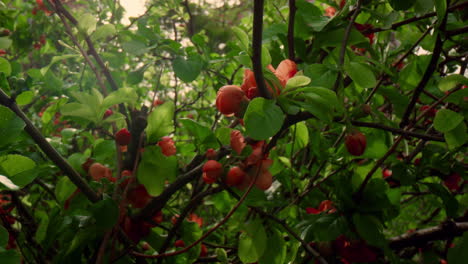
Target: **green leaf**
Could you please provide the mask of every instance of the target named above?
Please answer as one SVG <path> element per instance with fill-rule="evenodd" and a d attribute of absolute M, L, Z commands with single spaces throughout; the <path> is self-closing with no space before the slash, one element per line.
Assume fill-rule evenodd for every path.
<path fill-rule="evenodd" d="M 464 264 L 468 258 L 468 232 L 464 232 L 462 239 L 452 248 L 449 248 L 448 253 L 448 263 L 453 264 Z"/>
<path fill-rule="evenodd" d="M 464 120 L 463 116 L 451 110 L 447 109 L 442 109 L 438 111 L 434 119 L 434 128 L 439 131 L 443 133 L 447 132 L 455 128 Z"/>
<path fill-rule="evenodd" d="M 248 222 L 245 227 L 246 232 L 241 234 L 239 238 L 239 244 L 238 253 L 239 257 L 243 263 L 249 263 L 256 262 L 263 254 L 265 250 L 267 237 L 266 236 L 265 230 L 260 220 L 254 220 L 256 221 Z"/>
<path fill-rule="evenodd" d="M 468 141 L 467 129 L 466 125 L 462 121 L 456 128 L 451 130 L 448 132 L 444 133 L 444 137 L 450 149 L 452 150 L 463 145 L 464 144 Z"/>
<path fill-rule="evenodd" d="M 162 137 L 167 135 L 173 131 L 174 104 L 170 102 L 167 102 L 155 108 L 152 113 L 148 117 L 148 125 L 146 128 L 147 140 L 149 143 L 158 141 Z"/>
<path fill-rule="evenodd" d="M 67 104 L 62 106 L 60 109 L 61 114 L 65 116 L 74 116 L 83 118 L 91 121 L 96 122 L 97 120 L 98 113 L 96 113 L 87 105 L 79 103 L 69 103 Z"/>
<path fill-rule="evenodd" d="M 457 215 L 457 211 L 459 206 L 458 202 L 450 192 L 445 188 L 441 185 L 433 183 L 422 183 L 424 184 L 428 187 L 430 192 L 439 197 L 442 199 L 446 212 L 447 216 L 452 217 L 456 217 Z"/>
<path fill-rule="evenodd" d="M 243 51 L 247 52 L 250 50 L 249 39 L 248 35 L 241 29 L 237 27 L 230 28 L 239 42 L 241 47 Z"/>
<path fill-rule="evenodd" d="M 92 205 L 91 210 L 96 221 L 95 226 L 99 229 L 106 230 L 112 228 L 117 222 L 119 215 L 119 209 L 117 204 L 113 199 L 108 198 L 100 201 Z"/>
<path fill-rule="evenodd" d="M 102 114 L 110 107 L 117 104 L 124 103 L 129 103 L 130 105 L 134 105 L 138 98 L 138 96 L 135 90 L 136 89 L 128 88 L 121 88 L 111 93 L 106 97 L 104 98 L 102 103 L 101 110 L 104 111 Z"/>
<path fill-rule="evenodd" d="M 382 226 L 378 219 L 374 215 L 358 214 L 353 214 L 353 221 L 359 234 L 363 238 L 372 245 L 379 247 L 383 247 L 387 244 L 385 238 L 382 233 Z"/>
<path fill-rule="evenodd" d="M 468 85 L 468 78 L 467 78 L 462 75 L 456 74 L 452 74 L 454 75 L 449 75 L 445 77 L 440 81 L 438 86 L 440 90 L 444 92 L 453 89 L 457 84 L 461 84 Z"/>
<path fill-rule="evenodd" d="M 265 252 L 259 260 L 259 264 L 282 264 L 287 262 L 285 262 L 286 256 L 286 251 L 287 249 L 286 244 L 283 238 L 280 233 L 276 230 L 274 230 L 270 236 L 268 236 L 266 248 Z"/>
<path fill-rule="evenodd" d="M 249 103 L 248 107 L 244 116 L 244 120 L 246 129 L 246 134 L 256 140 L 264 140 L 276 134 L 280 129 L 283 123 L 285 116 L 281 109 L 277 106 L 273 100 L 267 100 L 263 98 L 259 97 L 254 99 Z"/>
<path fill-rule="evenodd" d="M 58 62 L 62 62 L 64 60 L 71 58 L 78 58 L 81 56 L 78 54 L 64 54 L 66 55 L 55 56 L 53 57 L 48 65 L 40 69 L 40 73 L 44 76 L 48 73 L 49 68 L 54 64 Z M 50 81 L 49 77 L 45 79 L 48 81 Z"/>
<path fill-rule="evenodd" d="M 0 37 L 0 49 L 7 49 L 11 46 L 12 42 L 12 40 L 8 37 Z"/>
<path fill-rule="evenodd" d="M 195 57 L 187 59 L 187 60 L 181 57 L 177 57 L 173 62 L 173 69 L 175 73 L 178 78 L 185 82 L 191 82 L 197 78 L 201 71 L 203 65 L 200 58 Z"/>
<path fill-rule="evenodd" d="M 135 40 L 131 40 L 122 44 L 122 48 L 127 52 L 133 55 L 134 55 L 138 56 L 146 53 L 149 49 L 146 45 L 145 43 Z"/>
<path fill-rule="evenodd" d="M 35 168 L 36 167 L 36 163 L 34 161 L 27 157 L 15 154 L 10 154 L 12 155 L 8 155 L 2 156 L 0 158 L 0 168 L 8 177 L 12 177 L 23 172 L 31 170 Z"/>
<path fill-rule="evenodd" d="M 9 109 L 5 107 L 0 105 L 0 147 L 13 142 L 17 139 L 23 130 L 25 124 L 23 120 L 18 117 Z"/>
<path fill-rule="evenodd" d="M 391 6 L 394 10 L 400 11 L 407 10 L 412 7 L 415 2 L 414 0 L 404 0 L 406 1 L 398 0 L 390 0 L 389 2 Z"/>
<path fill-rule="evenodd" d="M 73 192 L 74 193 L 77 188 L 70 180 L 68 177 L 63 176 L 57 183 L 56 187 L 55 188 L 55 194 L 57 198 L 58 201 L 62 203 L 66 201 L 70 196 Z"/>
<path fill-rule="evenodd" d="M 285 89 L 284 88 L 283 93 L 289 90 L 290 89 L 298 87 L 302 87 L 308 85 L 311 81 L 311 79 L 309 77 L 301 75 L 299 75 L 293 77 L 287 81 Z"/>
<path fill-rule="evenodd" d="M 309 132 L 305 122 L 300 122 L 291 127 L 290 126 L 290 130 L 293 134 L 295 131 L 294 137 L 295 141 L 294 148 L 295 151 L 299 150 L 307 146 L 309 142 Z"/>
<path fill-rule="evenodd" d="M 345 64 L 344 68 L 346 72 L 356 84 L 363 88 L 368 88 L 373 87 L 377 84 L 376 79 L 373 71 L 366 64 L 354 62 L 350 62 L 349 64 Z"/>
<path fill-rule="evenodd" d="M 32 100 L 34 96 L 34 92 L 30 91 L 27 91 L 23 92 L 16 97 L 16 103 L 21 106 L 29 104 Z"/>
<path fill-rule="evenodd" d="M 444 17 L 447 10 L 447 4 L 446 0 L 434 0 L 436 12 L 438 20 L 438 21 L 439 26 Z"/>
<path fill-rule="evenodd" d="M 264 46 L 262 46 L 261 53 L 261 58 L 262 66 L 265 67 L 271 64 L 272 59 L 268 49 Z"/>
<path fill-rule="evenodd" d="M 150 146 L 145 148 L 143 155 L 142 160 L 139 165 L 137 175 L 138 181 L 144 185 L 150 195 L 155 196 L 159 195 L 164 188 L 165 182 L 167 180 L 171 181 L 171 180 L 175 179 L 177 172 L 177 160 L 176 156 L 167 157 L 163 155 L 159 146 Z"/>
<path fill-rule="evenodd" d="M 105 25 L 100 25 L 93 34 L 92 36 L 92 40 L 94 41 L 107 38 L 108 37 L 113 36 L 116 32 L 115 26 L 112 24 L 103 24 Z"/>
<path fill-rule="evenodd" d="M 7 230 L 1 225 L 0 226 L 0 249 L 1 247 L 5 248 L 8 242 L 9 238 L 9 234 Z"/>
<path fill-rule="evenodd" d="M 96 20 L 96 16 L 88 13 L 86 13 L 82 15 L 77 19 L 78 21 L 78 28 L 83 32 L 89 35 L 90 34 L 96 30 L 96 26 L 97 22 Z"/>
<path fill-rule="evenodd" d="M 0 72 L 6 73 L 4 74 L 7 76 L 9 76 L 10 75 L 12 70 L 9 61 L 1 57 L 0 58 Z"/>
<path fill-rule="evenodd" d="M 190 134 L 195 137 L 195 141 L 197 145 L 199 145 L 203 146 L 202 150 L 205 150 L 209 148 L 217 148 L 220 146 L 217 142 L 216 136 L 213 133 L 208 127 L 203 126 L 196 122 L 191 119 L 179 119 L 179 121 L 183 126 L 183 127 L 187 129 Z"/>
<path fill-rule="evenodd" d="M 15 250 L 8 250 L 0 252 L 0 263 L 5 264 L 17 264 L 21 263 L 21 257 L 19 253 Z"/>

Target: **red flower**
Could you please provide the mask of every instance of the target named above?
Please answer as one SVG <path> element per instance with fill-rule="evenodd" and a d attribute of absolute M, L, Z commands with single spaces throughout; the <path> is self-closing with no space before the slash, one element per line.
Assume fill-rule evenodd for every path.
<path fill-rule="evenodd" d="M 377 260 L 377 254 L 363 241 L 356 240 L 350 241 L 344 235 L 340 235 L 333 243 L 333 244 L 339 255 L 343 257 L 347 261 L 351 263 L 356 262 L 360 263 L 363 262 L 373 262 Z"/>
<path fill-rule="evenodd" d="M 345 138 L 345 145 L 347 149 L 350 154 L 356 156 L 360 156 L 365 152 L 366 146 L 366 139 L 365 135 L 360 132 L 356 130 L 347 135 Z"/>
<path fill-rule="evenodd" d="M 220 88 L 217 94 L 216 101 L 216 106 L 219 111 L 226 116 L 230 116 L 234 115 L 238 116 L 242 116 L 243 112 L 248 104 L 248 100 L 246 96 L 244 91 L 239 86 L 233 85 L 228 85 Z"/>
<path fill-rule="evenodd" d="M 332 213 L 336 212 L 336 208 L 333 206 L 333 202 L 329 200 L 326 200 L 322 201 L 317 209 L 315 208 L 307 207 L 306 209 L 306 213 L 309 214 L 318 214 L 324 212 Z"/>
<path fill-rule="evenodd" d="M 144 222 L 135 221 L 128 217 L 126 217 L 123 224 L 123 229 L 124 231 L 130 239 L 136 243 L 142 239 L 142 238 L 147 236 L 150 232 L 150 226 L 148 223 Z"/>
<path fill-rule="evenodd" d="M 161 138 L 161 141 L 160 141 L 156 144 L 160 147 L 163 154 L 163 155 L 167 156 L 171 156 L 176 154 L 176 149 L 175 144 L 171 137 L 168 137 L 166 136 Z"/>
<path fill-rule="evenodd" d="M 96 181 L 100 181 L 101 179 L 106 178 L 110 180 L 112 177 L 112 171 L 108 168 L 100 163 L 93 163 L 89 168 L 88 172 L 92 179 Z"/>
<path fill-rule="evenodd" d="M 107 109 L 104 114 L 103 119 L 105 119 L 112 115 L 113 113 L 114 112 L 110 109 Z"/>
<path fill-rule="evenodd" d="M 154 100 L 153 105 L 155 107 L 159 106 L 160 105 L 164 104 L 164 101 L 159 99 L 155 99 L 157 100 Z"/>
<path fill-rule="evenodd" d="M 388 169 L 386 169 L 382 171 L 383 178 L 385 179 L 391 176 L 392 176 L 392 171 Z"/>
<path fill-rule="evenodd" d="M 193 222 L 197 223 L 199 227 L 202 227 L 203 225 L 203 218 L 198 216 L 198 215 L 194 213 L 190 213 L 188 217 L 187 216 L 187 220 L 190 222 Z"/>
<path fill-rule="evenodd" d="M 215 150 L 211 148 L 210 148 L 206 151 L 205 155 L 208 160 L 211 160 L 216 158 L 217 154 L 216 150 Z"/>
<path fill-rule="evenodd" d="M 449 190 L 454 191 L 458 190 L 460 187 L 461 176 L 457 173 L 453 173 L 444 178 L 444 184 Z"/>
<path fill-rule="evenodd" d="M 245 171 L 244 171 L 240 168 L 237 166 L 235 166 L 230 169 L 226 177 L 226 184 L 229 186 L 236 186 L 242 183 L 246 175 Z"/>
<path fill-rule="evenodd" d="M 128 191 L 127 195 L 127 199 L 132 206 L 136 208 L 143 208 L 150 201 L 151 197 L 148 193 L 144 185 L 140 184 L 133 188 Z"/>
<path fill-rule="evenodd" d="M 0 50 L 0 56 L 6 55 L 7 53 L 5 50 L 1 49 Z"/>
<path fill-rule="evenodd" d="M 419 110 L 420 110 L 421 113 L 426 111 L 428 110 L 425 115 L 429 116 L 430 117 L 435 117 L 436 113 L 437 113 L 437 109 L 433 108 L 429 108 L 431 107 L 428 105 L 425 105 L 421 106 Z"/>
<path fill-rule="evenodd" d="M 336 9 L 334 7 L 330 6 L 326 8 L 325 11 L 325 16 L 332 17 L 336 14 Z"/>
<path fill-rule="evenodd" d="M 295 62 L 291 60 L 287 59 L 281 62 L 275 70 L 272 65 L 268 65 L 268 69 L 274 73 L 280 82 L 283 87 L 285 86 L 288 80 L 294 76 L 297 72 L 297 66 Z M 254 74 L 251 70 L 245 68 L 244 75 L 243 83 L 240 88 L 246 93 L 248 98 L 251 99 L 256 97 L 260 94 L 258 92 Z M 266 84 L 267 88 L 274 94 L 279 95 L 280 93 L 280 87 L 274 87 L 275 92 L 270 85 Z"/>
<path fill-rule="evenodd" d="M 116 141 L 118 145 L 122 146 L 127 145 L 130 143 L 131 139 L 131 135 L 129 131 L 125 128 L 124 128 L 120 130 L 115 134 L 115 141 Z"/>
<path fill-rule="evenodd" d="M 185 244 L 183 240 L 177 240 L 176 242 L 175 240 L 174 247 L 181 247 L 181 248 L 185 247 Z"/>
<path fill-rule="evenodd" d="M 222 164 L 217 161 L 213 160 L 208 160 L 204 165 L 202 171 L 203 169 L 203 179 L 206 183 L 210 184 L 215 182 L 221 175 L 223 171 L 222 168 Z"/>
<path fill-rule="evenodd" d="M 354 23 L 355 28 L 362 33 L 364 34 L 364 36 L 368 38 L 370 42 L 370 44 L 373 44 L 374 38 L 374 33 L 363 33 L 364 32 L 368 30 L 373 28 L 373 25 L 369 24 L 364 24 Z"/>
<path fill-rule="evenodd" d="M 242 134 L 239 130 L 232 130 L 230 136 L 230 142 L 231 148 L 235 151 L 240 155 L 242 152 L 242 151 L 246 145 L 244 138 Z"/>
<path fill-rule="evenodd" d="M 208 255 L 208 251 L 205 245 L 203 244 L 201 244 L 200 258 L 201 257 L 206 257 Z"/>

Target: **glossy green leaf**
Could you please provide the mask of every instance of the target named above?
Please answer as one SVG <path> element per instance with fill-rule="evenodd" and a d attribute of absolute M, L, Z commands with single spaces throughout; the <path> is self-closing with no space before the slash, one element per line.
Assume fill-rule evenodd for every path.
<path fill-rule="evenodd" d="M 391 6 L 394 10 L 400 11 L 407 10 L 413 6 L 415 2 L 414 0 L 407 0 L 403 1 L 399 0 L 389 0 L 389 2 Z"/>
<path fill-rule="evenodd" d="M 433 183 L 424 183 L 429 189 L 430 192 L 439 197 L 442 199 L 447 215 L 447 216 L 452 217 L 456 217 L 458 208 L 459 206 L 458 202 L 452 194 L 445 188 L 442 185 Z"/>
<path fill-rule="evenodd" d="M 1 247 L 5 248 L 8 242 L 9 238 L 9 234 L 7 230 L 1 224 L 0 227 L 0 249 Z"/>
<path fill-rule="evenodd" d="M 273 100 L 269 100 L 259 97 L 254 99 L 249 103 L 248 107 L 244 116 L 244 120 L 246 129 L 246 134 L 254 139 L 259 140 L 263 140 L 267 139 L 277 133 L 280 129 L 283 123 L 285 116 L 281 109 L 277 106 Z"/>
<path fill-rule="evenodd" d="M 193 57 L 194 58 L 185 59 L 181 57 L 177 57 L 173 62 L 173 69 L 177 77 L 183 81 L 188 83 L 194 81 L 199 75 L 201 71 L 203 65 L 199 58 Z"/>
<path fill-rule="evenodd" d="M 438 20 L 438 21 L 439 26 L 444 17 L 447 10 L 447 1 L 445 0 L 434 0 L 436 12 Z"/>
<path fill-rule="evenodd" d="M 70 180 L 68 177 L 62 176 L 55 187 L 55 192 L 54 192 L 58 201 L 62 203 L 72 195 L 72 194 L 77 188 Z"/>
<path fill-rule="evenodd" d="M 78 18 L 78 28 L 84 33 L 88 34 L 88 35 L 95 31 L 96 27 L 97 21 L 95 16 L 89 13 L 85 13 Z"/>
<path fill-rule="evenodd" d="M 1 72 L 5 73 L 6 76 L 8 76 L 10 75 L 12 70 L 9 61 L 1 57 L 0 58 L 0 74 Z"/>
<path fill-rule="evenodd" d="M 155 196 L 159 195 L 163 191 L 166 180 L 172 181 L 175 177 L 177 173 L 177 158 L 174 156 L 167 157 L 163 155 L 159 146 L 150 146 L 145 148 L 143 155 L 142 160 L 139 165 L 137 175 L 138 181 L 143 184 L 150 195 Z"/>
<path fill-rule="evenodd" d="M 382 226 L 380 222 L 376 217 L 372 215 L 362 214 L 353 214 L 353 221 L 359 234 L 370 244 L 379 247 L 383 247 L 387 244 L 384 236 L 382 233 Z"/>
<path fill-rule="evenodd" d="M 468 141 L 467 127 L 466 127 L 465 123 L 462 122 L 455 128 L 445 133 L 444 132 L 444 137 L 450 149 L 454 149 L 463 145 Z"/>
<path fill-rule="evenodd" d="M 461 239 L 455 246 L 448 249 L 448 263 L 453 264 L 464 264 L 468 258 L 468 232 L 465 232 L 462 238 Z"/>
<path fill-rule="evenodd" d="M 260 220 L 257 220 L 246 223 L 245 228 L 246 232 L 241 234 L 239 238 L 239 242 L 238 253 L 239 257 L 243 263 L 249 263 L 256 262 L 263 254 L 265 250 L 267 241 L 267 237 L 263 226 Z"/>
<path fill-rule="evenodd" d="M 232 30 L 235 36 L 239 42 L 238 42 L 240 45 L 243 51 L 244 51 L 248 52 L 250 49 L 249 38 L 247 34 L 241 29 L 237 27 L 233 27 Z"/>
<path fill-rule="evenodd" d="M 447 109 L 442 109 L 438 111 L 434 119 L 434 128 L 439 131 L 444 133 L 449 131 L 455 128 L 464 120 L 463 116 L 451 110 Z"/>
<path fill-rule="evenodd" d="M 17 139 L 20 134 L 25 126 L 23 120 L 18 117 L 9 109 L 5 107 L 0 105 L 0 147 L 13 142 Z"/>
<path fill-rule="evenodd" d="M 15 250 L 6 250 L 8 251 L 4 251 L 0 252 L 0 263 L 5 264 L 17 264 L 21 263 L 21 259 L 22 259 L 21 255 Z"/>
<path fill-rule="evenodd" d="M 196 144 L 202 146 L 203 151 L 209 148 L 213 148 L 215 149 L 219 147 L 219 145 L 215 136 L 211 130 L 209 128 L 202 125 L 198 123 L 191 119 L 179 119 L 179 121 L 183 126 L 186 130 L 187 129 L 190 134 L 190 135 L 194 136 Z"/>
<path fill-rule="evenodd" d="M 301 87 L 308 85 L 311 81 L 311 80 L 309 77 L 301 75 L 299 75 L 293 77 L 287 81 L 285 89 L 283 92 L 285 92 L 292 88 Z"/>
<path fill-rule="evenodd" d="M 92 205 L 91 210 L 96 221 L 95 225 L 98 229 L 107 230 L 113 227 L 117 223 L 119 216 L 119 209 L 117 204 L 113 199 L 108 198 L 100 201 Z"/>
<path fill-rule="evenodd" d="M 121 88 L 111 93 L 106 97 L 103 100 L 101 109 L 104 111 L 108 108 L 114 105 L 122 103 L 127 103 L 131 105 L 135 105 L 134 104 L 137 100 L 138 96 L 135 90 L 136 89 L 128 88 Z"/>
<path fill-rule="evenodd" d="M 148 124 L 146 128 L 147 140 L 149 142 L 157 142 L 160 138 L 169 134 L 174 130 L 173 124 L 174 110 L 174 104 L 171 102 L 167 102 L 155 108 L 152 113 L 148 116 Z"/>
<path fill-rule="evenodd" d="M 368 88 L 373 87 L 375 86 L 377 82 L 373 71 L 366 65 L 362 63 L 352 62 L 348 63 L 350 64 L 345 64 L 344 68 L 346 72 L 356 84 L 363 88 Z"/>
<path fill-rule="evenodd" d="M 96 31 L 92 34 L 92 40 L 94 41 L 107 38 L 113 36 L 116 32 L 115 26 L 112 24 L 105 24 L 97 27 Z"/>
<path fill-rule="evenodd" d="M 454 75 L 449 75 L 445 77 L 440 81 L 438 86 L 440 90 L 444 92 L 447 91 L 448 91 L 456 87 L 457 84 L 461 84 L 468 85 L 468 78 L 458 74 L 452 74 Z"/>
<path fill-rule="evenodd" d="M 32 100 L 34 96 L 34 92 L 30 91 L 27 91 L 23 92 L 16 97 L 16 103 L 21 106 L 29 104 Z"/>
<path fill-rule="evenodd" d="M 265 252 L 259 260 L 259 264 L 284 264 L 286 259 L 286 249 L 287 251 L 286 243 L 280 233 L 275 229 L 268 237 Z"/>
<path fill-rule="evenodd" d="M 122 48 L 127 52 L 133 55 L 140 56 L 138 55 L 142 55 L 149 51 L 149 50 L 145 43 L 142 42 L 137 40 L 130 40 L 130 41 L 122 43 Z"/>

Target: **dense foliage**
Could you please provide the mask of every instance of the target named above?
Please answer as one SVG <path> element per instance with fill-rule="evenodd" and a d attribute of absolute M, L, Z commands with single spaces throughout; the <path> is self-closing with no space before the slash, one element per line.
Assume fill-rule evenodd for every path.
<path fill-rule="evenodd" d="M 464 263 L 468 259 L 467 128 L 467 34 L 468 2 L 452 0 L 330 0 L 223 1 L 149 0 L 144 14 L 123 25 L 125 10 L 118 1 L 2 0 L 0 10 L 0 263 L 401 263 Z"/>

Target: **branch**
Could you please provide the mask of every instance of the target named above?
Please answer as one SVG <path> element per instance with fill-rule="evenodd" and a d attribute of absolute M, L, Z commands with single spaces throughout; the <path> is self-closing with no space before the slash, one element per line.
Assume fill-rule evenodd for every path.
<path fill-rule="evenodd" d="M 389 239 L 389 244 L 390 248 L 397 250 L 412 246 L 418 246 L 426 244 L 430 241 L 437 240 L 443 240 L 451 238 L 458 236 L 461 236 L 464 232 L 468 231 L 468 222 L 445 222 L 438 226 L 428 228 L 419 230 L 411 233 L 408 233 L 395 237 Z"/>
<path fill-rule="evenodd" d="M 437 68 L 438 63 L 437 63 L 443 48 L 443 42 L 441 38 L 441 32 L 445 27 L 447 19 L 447 12 L 446 12 L 442 22 L 439 29 L 440 30 L 437 34 L 436 41 L 431 59 L 421 80 L 415 90 L 410 102 L 407 107 L 400 123 L 400 127 L 405 127 L 409 122 L 409 117 L 421 93 L 432 76 L 432 75 Z"/>
<path fill-rule="evenodd" d="M 468 26 L 466 26 L 464 27 L 452 30 L 450 30 L 446 31 L 447 36 L 450 37 L 461 34 L 467 33 L 468 31 Z"/>
<path fill-rule="evenodd" d="M 199 160 L 200 164 L 185 174 L 179 177 L 171 184 L 158 196 L 152 199 L 139 213 L 135 215 L 134 219 L 141 220 L 146 219 L 152 216 L 155 212 L 160 211 L 171 197 L 171 196 L 185 185 L 193 180 L 200 175 L 203 165 L 202 160 Z M 226 149 L 221 149 L 218 152 L 218 157 L 226 156 L 230 152 Z"/>
<path fill-rule="evenodd" d="M 264 78 L 263 74 L 263 70 L 261 57 L 262 43 L 262 38 L 263 16 L 263 12 L 264 0 L 254 0 L 253 28 L 253 34 L 252 45 L 253 53 L 252 60 L 253 68 L 255 79 L 260 96 L 268 99 L 272 99 L 272 96 L 266 87 Z"/>
<path fill-rule="evenodd" d="M 370 28 L 363 32 L 365 34 L 373 33 L 378 32 L 389 30 L 393 30 L 399 27 L 407 24 L 435 16 L 438 14 L 436 12 L 432 12 L 419 17 L 414 17 L 395 23 L 389 28 Z M 461 9 L 468 5 L 468 1 L 462 3 L 454 5 L 448 8 L 447 7 L 447 12 L 453 12 L 454 10 Z"/>
<path fill-rule="evenodd" d="M 41 133 L 32 123 L 21 110 L 15 102 L 5 94 L 1 88 L 0 91 L 0 104 L 5 106 L 12 110 L 14 113 L 24 121 L 26 125 L 24 129 L 31 137 L 34 141 L 53 163 L 55 163 L 67 176 L 83 193 L 91 202 L 96 202 L 100 200 L 100 196 L 95 193 L 87 183 L 74 168 L 70 165 L 44 137 Z"/>
<path fill-rule="evenodd" d="M 391 132 L 395 134 L 397 134 L 405 136 L 409 136 L 426 140 L 442 142 L 445 142 L 445 139 L 442 137 L 427 134 L 423 134 L 410 131 L 402 129 L 395 128 L 379 124 L 380 123 L 373 123 L 358 121 L 351 121 L 352 124 L 359 127 L 366 127 L 379 129 Z"/>
<path fill-rule="evenodd" d="M 237 203 L 220 222 L 219 222 L 193 243 L 186 247 L 180 250 L 166 253 L 162 253 L 157 255 L 147 255 L 132 251 L 132 254 L 138 257 L 151 258 L 161 258 L 178 255 L 186 252 L 195 246 L 202 241 L 229 220 L 229 219 L 240 206 L 247 197 L 252 189 L 257 178 L 260 172 L 260 166 L 257 171 L 255 176 L 250 183 L 247 189 Z"/>
<path fill-rule="evenodd" d="M 295 0 L 289 0 L 289 12 L 288 31 L 287 35 L 288 41 L 288 49 L 289 59 L 294 61 L 295 60 L 295 56 L 294 37 L 294 31 L 295 15 L 297 8 L 295 4 Z"/>
<path fill-rule="evenodd" d="M 347 45 L 352 27 L 354 26 L 355 21 L 361 10 L 361 7 L 362 1 L 360 0 L 357 1 L 357 6 L 351 18 L 344 34 L 340 50 L 339 59 L 338 63 L 340 68 L 342 68 L 345 60 L 345 54 Z M 333 90 L 337 91 L 338 88 L 342 78 L 342 74 L 340 73 L 337 78 L 335 82 Z"/>

